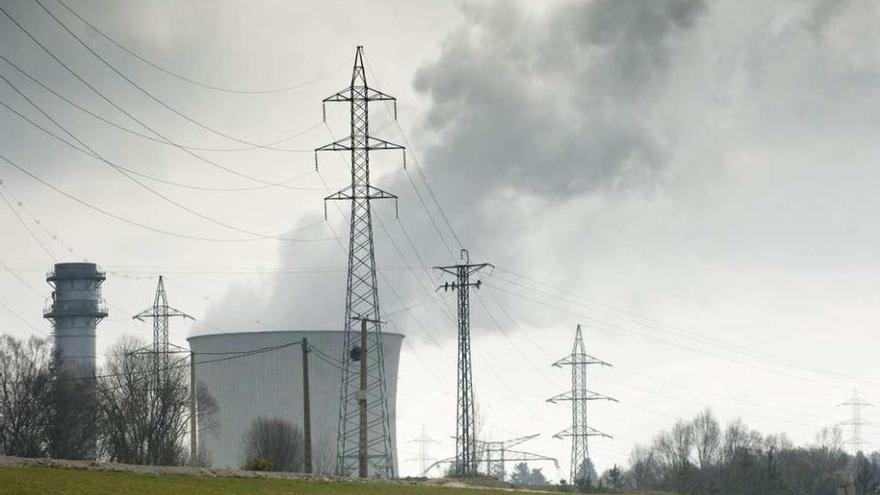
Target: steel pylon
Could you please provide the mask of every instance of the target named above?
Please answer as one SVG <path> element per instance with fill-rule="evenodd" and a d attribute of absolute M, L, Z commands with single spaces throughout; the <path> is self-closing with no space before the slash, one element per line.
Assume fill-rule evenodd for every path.
<path fill-rule="evenodd" d="M 460 476 L 472 476 L 478 473 L 477 442 L 475 428 L 475 408 L 471 359 L 469 292 L 470 287 L 480 288 L 481 281 L 471 282 L 470 277 L 487 266 L 494 266 L 488 263 L 470 264 L 468 250 L 461 249 L 461 258 L 463 263 L 455 265 L 436 267 L 435 268 L 456 277 L 456 281 L 439 286 L 445 290 L 458 291 L 458 302 L 457 315 L 458 319 L 457 402 L 455 473 Z"/>
<path fill-rule="evenodd" d="M 862 428 L 870 423 L 862 420 L 862 409 L 866 407 L 871 407 L 873 404 L 866 402 L 859 397 L 858 390 L 854 388 L 853 397 L 847 401 L 838 405 L 838 407 L 851 407 L 851 416 L 850 420 L 840 423 L 839 426 L 849 426 L 851 429 L 851 435 L 845 442 L 851 446 L 852 454 L 854 456 L 870 443 L 863 439 Z"/>
<path fill-rule="evenodd" d="M 553 436 L 557 438 L 571 437 L 572 441 L 571 453 L 570 482 L 574 485 L 581 485 L 588 481 L 589 473 L 587 469 L 587 462 L 590 458 L 588 439 L 593 436 L 612 438 L 611 436 L 595 429 L 588 425 L 587 405 L 590 400 L 609 400 L 617 403 L 616 399 L 588 390 L 587 385 L 587 366 L 592 365 L 611 366 L 610 364 L 586 354 L 580 325 L 578 324 L 571 354 L 553 364 L 554 367 L 570 366 L 572 370 L 571 385 L 571 390 L 547 399 L 547 402 L 567 401 L 571 402 L 572 418 L 571 426 Z"/>
<path fill-rule="evenodd" d="M 152 318 L 153 328 L 153 335 L 152 348 L 150 354 L 156 390 L 164 390 L 170 371 L 170 355 L 178 351 L 170 351 L 169 328 L 169 319 L 173 317 L 192 318 L 191 316 L 168 305 L 167 295 L 165 290 L 163 276 L 159 275 L 157 287 L 152 306 L 133 316 L 133 318 L 142 321 Z"/>
<path fill-rule="evenodd" d="M 357 46 L 350 86 L 323 100 L 324 107 L 329 102 L 344 102 L 350 105 L 350 136 L 315 149 L 316 168 L 318 151 L 340 151 L 351 152 L 351 184 L 344 189 L 325 198 L 325 216 L 327 200 L 348 200 L 351 206 L 348 266 L 344 328 L 343 376 L 341 385 L 337 445 L 337 473 L 345 476 L 356 475 L 358 468 L 359 414 L 358 392 L 359 388 L 359 365 L 351 364 L 359 354 L 361 328 L 354 318 L 368 319 L 367 377 L 368 455 L 371 476 L 395 477 L 395 468 L 384 362 L 371 213 L 371 201 L 375 199 L 398 199 L 394 195 L 370 185 L 370 150 L 405 150 L 402 146 L 369 135 L 369 102 L 388 101 L 393 102 L 396 116 L 396 99 L 368 86 L 363 61 L 363 47 Z"/>

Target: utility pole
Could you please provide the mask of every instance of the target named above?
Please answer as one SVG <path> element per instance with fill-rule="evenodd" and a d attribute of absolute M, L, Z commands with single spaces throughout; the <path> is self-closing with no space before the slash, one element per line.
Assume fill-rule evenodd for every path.
<path fill-rule="evenodd" d="M 850 426 L 851 430 L 851 436 L 846 442 L 851 445 L 852 455 L 855 456 L 868 442 L 864 441 L 862 434 L 862 427 L 869 424 L 862 419 L 862 408 L 874 406 L 872 404 L 864 401 L 859 397 L 858 390 L 854 389 L 853 397 L 848 401 L 838 405 L 838 407 L 851 407 L 851 416 L 850 420 L 841 423 L 839 425 Z"/>
<path fill-rule="evenodd" d="M 312 473 L 312 453 L 311 430 L 310 397 L 309 368 L 309 364 L 308 353 L 310 352 L 307 338 L 303 338 L 301 346 L 302 350 L 303 374 L 303 419 L 304 455 L 305 456 L 304 465 L 304 471 L 308 474 Z"/>
<path fill-rule="evenodd" d="M 358 478 L 368 478 L 368 426 L 367 393 L 368 372 L 367 370 L 368 354 L 367 323 L 379 324 L 381 322 L 363 317 L 355 317 L 354 320 L 360 321 L 361 327 L 360 337 L 361 339 L 360 346 L 352 348 L 351 357 L 352 360 L 360 363 L 359 386 L 357 398 L 359 406 L 359 431 L 358 454 Z"/>
<path fill-rule="evenodd" d="M 190 435 L 191 465 L 196 465 L 199 459 L 198 450 L 198 444 L 197 397 L 196 386 L 195 363 L 195 353 L 190 350 Z"/>
<path fill-rule="evenodd" d="M 457 310 L 458 322 L 457 414 L 456 427 L 456 454 L 455 473 L 460 476 L 473 476 L 477 474 L 477 459 L 475 429 L 474 395 L 472 379 L 470 332 L 469 290 L 472 286 L 479 289 L 482 281 L 471 282 L 470 277 L 487 266 L 495 267 L 489 263 L 471 264 L 469 260 L 469 252 L 463 248 L 460 255 L 463 263 L 455 265 L 434 267 L 457 278 L 451 284 L 447 282 L 439 287 L 448 290 L 458 291 L 458 306 Z"/>
<path fill-rule="evenodd" d="M 588 390 L 587 385 L 587 366 L 592 365 L 611 366 L 610 364 L 586 354 L 580 325 L 578 325 L 571 354 L 553 364 L 554 367 L 571 366 L 572 370 L 572 379 L 571 390 L 548 399 L 547 402 L 554 403 L 558 401 L 571 401 L 572 422 L 570 427 L 554 435 L 555 438 L 572 437 L 572 443 L 570 477 L 571 485 L 579 486 L 589 479 L 590 474 L 587 469 L 587 462 L 590 458 L 588 443 L 588 438 L 592 436 L 611 438 L 613 437 L 588 426 L 587 403 L 593 400 L 609 400 L 617 403 L 616 399 Z"/>
<path fill-rule="evenodd" d="M 360 413 L 359 387 L 351 361 L 351 351 L 361 332 L 367 332 L 373 350 L 369 354 L 369 361 L 365 363 L 370 381 L 365 399 L 369 421 L 374 429 L 372 443 L 368 445 L 369 457 L 376 475 L 391 478 L 395 475 L 390 417 L 384 364 L 382 330 L 378 321 L 380 317 L 371 213 L 371 200 L 398 198 L 394 195 L 370 185 L 369 151 L 386 150 L 405 150 L 402 146 L 369 135 L 369 102 L 393 101 L 396 115 L 396 102 L 395 98 L 369 87 L 366 81 L 362 46 L 357 46 L 350 86 L 323 100 L 323 104 L 334 102 L 348 102 L 350 110 L 350 136 L 315 149 L 316 169 L 318 164 L 317 153 L 324 151 L 343 151 L 351 153 L 351 184 L 346 188 L 325 198 L 325 217 L 327 200 L 349 201 L 351 206 L 348 267 L 346 296 L 344 345 L 337 444 L 337 470 L 340 475 L 349 476 L 358 468 Z M 358 329 L 352 321 L 355 316 L 367 317 L 371 323 Z"/>

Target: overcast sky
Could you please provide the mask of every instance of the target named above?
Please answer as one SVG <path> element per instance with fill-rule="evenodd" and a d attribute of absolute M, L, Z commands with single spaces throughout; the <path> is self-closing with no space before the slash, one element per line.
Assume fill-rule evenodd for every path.
<path fill-rule="evenodd" d="M 880 5 L 869 0 L 745 1 L 741 0 L 385 2 L 220 2 L 64 0 L 71 9 L 124 45 L 162 68 L 207 85 L 263 93 L 233 93 L 199 86 L 160 72 L 109 43 L 54 0 L 42 4 L 132 83 L 96 59 L 32 0 L 4 0 L 1 7 L 94 90 L 87 87 L 26 36 L 7 16 L 0 17 L 0 54 L 47 87 L 129 132 L 107 124 L 57 98 L 1 59 L 0 74 L 48 114 L 44 116 L 5 81 L 0 80 L 0 101 L 70 144 L 51 136 L 6 108 L 0 108 L 0 154 L 81 201 L 76 203 L 2 161 L 1 217 L 0 328 L 15 335 L 47 335 L 51 328 L 40 316 L 51 262 L 89 259 L 108 269 L 105 292 L 112 314 L 99 328 L 99 351 L 126 333 L 148 338 L 150 330 L 129 317 L 151 304 L 157 273 L 166 274 L 170 303 L 198 320 L 174 325 L 171 338 L 181 346 L 190 334 L 217 330 L 340 329 L 344 312 L 346 204 L 330 204 L 326 223 L 321 198 L 347 184 L 347 157 L 322 154 L 318 174 L 310 150 L 347 134 L 346 107 L 329 107 L 327 125 L 322 124 L 321 99 L 348 85 L 355 46 L 364 44 L 370 85 L 399 98 L 399 129 L 381 103 L 373 107 L 372 128 L 379 137 L 410 146 L 405 171 L 399 153 L 373 155 L 374 184 L 400 196 L 398 219 L 392 203 L 374 205 L 381 306 L 390 330 L 407 335 L 400 368 L 398 421 L 402 474 L 418 474 L 416 438 L 425 424 L 435 458 L 453 455 L 455 366 L 454 296 L 433 291 L 443 279 L 429 267 L 454 261 L 461 246 L 470 249 L 472 261 L 494 263 L 472 305 L 475 388 L 486 436 L 496 440 L 540 432 L 543 436 L 522 447 L 560 458 L 563 470 L 544 469 L 553 479 L 566 475 L 569 444 L 550 437 L 570 423 L 569 405 L 544 402 L 571 385 L 569 372 L 549 365 L 569 352 L 576 324 L 583 323 L 588 351 L 616 366 L 595 370 L 590 387 L 621 402 L 591 404 L 591 425 L 616 437 L 591 441 L 592 455 L 600 469 L 625 461 L 631 447 L 708 405 L 725 421 L 738 417 L 765 433 L 787 432 L 795 442 L 808 443 L 819 429 L 848 419 L 849 411 L 835 407 L 858 389 L 868 401 L 880 404 L 880 367 L 876 360 L 877 309 L 880 305 L 880 208 L 877 131 L 880 117 Z M 880 448 L 880 426 L 864 429 L 870 448 Z M 147 176 L 125 175 L 89 154 Z M 250 147 L 280 141 L 274 150 Z M 227 151 L 181 150 L 177 145 Z"/>

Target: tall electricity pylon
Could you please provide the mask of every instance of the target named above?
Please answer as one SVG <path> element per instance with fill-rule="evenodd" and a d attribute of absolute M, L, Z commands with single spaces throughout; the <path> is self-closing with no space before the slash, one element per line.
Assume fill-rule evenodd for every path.
<path fill-rule="evenodd" d="M 454 470 L 458 476 L 472 476 L 477 474 L 478 462 L 476 449 L 474 395 L 472 379 L 470 332 L 469 287 L 480 288 L 481 281 L 471 282 L 470 277 L 487 266 L 494 266 L 488 263 L 470 264 L 468 250 L 461 249 L 461 258 L 463 263 L 455 265 L 436 267 L 435 268 L 456 277 L 456 282 L 448 282 L 439 287 L 448 290 L 458 291 L 458 307 L 457 311 L 458 321 L 457 419 L 456 424 L 456 459 Z"/>
<path fill-rule="evenodd" d="M 869 424 L 862 420 L 861 408 L 873 406 L 874 405 L 860 399 L 858 391 L 854 389 L 854 394 L 852 398 L 846 402 L 838 405 L 838 407 L 851 407 L 851 419 L 839 424 L 845 426 L 850 426 L 851 430 L 851 437 L 846 441 L 851 447 L 852 451 L 852 455 L 856 455 L 864 446 L 868 444 L 862 437 L 862 427 Z"/>
<path fill-rule="evenodd" d="M 589 478 L 588 461 L 590 457 L 588 443 L 588 438 L 594 436 L 610 438 L 613 437 L 588 426 L 587 403 L 593 400 L 609 400 L 617 403 L 616 399 L 588 390 L 587 385 L 587 365 L 611 366 L 610 364 L 586 354 L 582 336 L 581 326 L 578 324 L 571 354 L 553 364 L 554 367 L 571 366 L 572 370 L 572 381 L 571 390 L 550 398 L 547 402 L 554 403 L 561 401 L 571 401 L 572 422 L 570 427 L 554 435 L 555 438 L 572 437 L 572 442 L 570 476 L 570 482 L 574 485 L 584 484 Z"/>
<path fill-rule="evenodd" d="M 151 356 L 156 390 L 164 390 L 170 371 L 169 363 L 171 354 L 178 351 L 170 351 L 169 330 L 169 319 L 173 317 L 193 318 L 189 315 L 169 306 L 162 276 L 160 274 L 158 282 L 153 305 L 132 317 L 143 322 L 148 318 L 153 319 L 153 338 Z"/>
<path fill-rule="evenodd" d="M 350 136 L 315 149 L 315 161 L 319 151 L 350 151 L 351 161 L 351 184 L 346 188 L 325 198 L 325 213 L 327 200 L 349 201 L 351 205 L 348 267 L 344 329 L 343 375 L 341 387 L 337 445 L 337 472 L 347 477 L 358 472 L 359 414 L 359 365 L 352 365 L 352 349 L 360 344 L 361 325 L 354 318 L 367 319 L 368 347 L 366 354 L 368 358 L 367 371 L 368 378 L 366 403 L 370 428 L 368 454 L 372 476 L 395 477 L 389 406 L 387 398 L 383 351 L 371 215 L 371 201 L 377 199 L 398 199 L 394 195 L 372 186 L 370 182 L 369 153 L 374 150 L 403 150 L 403 147 L 369 135 L 369 103 L 377 101 L 393 101 L 396 116 L 396 99 L 367 86 L 363 59 L 363 47 L 357 46 L 350 86 L 323 100 L 324 108 L 328 102 L 344 102 L 350 104 Z"/>

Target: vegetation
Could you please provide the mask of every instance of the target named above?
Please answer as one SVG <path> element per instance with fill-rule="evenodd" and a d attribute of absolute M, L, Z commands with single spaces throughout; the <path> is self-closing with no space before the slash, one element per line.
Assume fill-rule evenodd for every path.
<path fill-rule="evenodd" d="M 854 457 L 844 453 L 841 432 L 837 429 L 823 429 L 811 446 L 797 447 L 784 435 L 765 435 L 750 429 L 740 420 L 735 420 L 722 429 L 710 411 L 706 410 L 691 421 L 679 421 L 668 431 L 658 435 L 650 447 L 637 447 L 631 452 L 630 467 L 626 475 L 628 485 L 633 488 L 670 490 L 683 495 L 835 495 L 842 493 L 861 495 L 880 495 L 880 452 L 866 456 L 860 453 Z M 602 479 L 610 479 L 610 473 L 606 473 Z"/>
<path fill-rule="evenodd" d="M 280 418 L 271 418 L 259 417 L 252 422 L 244 438 L 244 469 L 259 471 L 277 471 L 300 472 L 304 469 L 304 452 L 303 433 L 300 428 Z"/>
<path fill-rule="evenodd" d="M 187 460 L 186 439 L 189 432 L 190 399 L 188 367 L 185 359 L 172 364 L 160 386 L 152 367 L 151 355 L 134 352 L 146 346 L 137 340 L 125 340 L 111 349 L 96 381 L 70 376 L 54 368 L 50 345 L 47 340 L 34 337 L 22 341 L 4 334 L 0 339 L 0 454 L 24 457 L 47 457 L 67 459 L 97 458 L 121 463 L 159 465 L 179 465 Z M 215 427 L 216 403 L 203 387 L 197 387 L 198 417 L 200 428 L 207 430 Z"/>
<path fill-rule="evenodd" d="M 0 467 L 0 485 L 10 493 L 25 495 L 51 493 L 55 495 L 86 495 L 124 492 L 128 495 L 173 495 L 184 493 L 191 495 L 217 495 L 246 493 L 257 495 L 287 494 L 292 495 L 449 495 L 510 495 L 510 491 L 488 489 L 456 488 L 401 483 L 317 481 L 307 480 L 222 478 L 173 475 L 153 475 L 117 472 L 64 469 L 41 467 Z"/>

